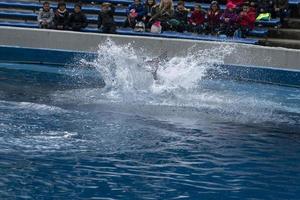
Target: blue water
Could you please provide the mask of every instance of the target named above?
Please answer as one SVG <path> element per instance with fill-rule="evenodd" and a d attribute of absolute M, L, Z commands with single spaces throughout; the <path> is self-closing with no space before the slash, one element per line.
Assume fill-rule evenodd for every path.
<path fill-rule="evenodd" d="M 150 90 L 138 90 L 125 97 L 120 91 L 109 91 L 96 83 L 73 88 L 64 84 L 65 79 L 57 77 L 52 83 L 44 81 L 54 77 L 49 73 L 35 75 L 46 79 L 32 78 L 32 72 L 0 68 L 0 199 L 300 199 L 300 89 L 296 88 L 226 80 L 201 80 L 191 89 L 160 90 L 150 94 Z M 7 68 L 8 64 L 2 63 L 0 66 Z M 17 68 L 25 65 L 11 64 Z M 81 82 L 76 86 L 82 86 Z"/>

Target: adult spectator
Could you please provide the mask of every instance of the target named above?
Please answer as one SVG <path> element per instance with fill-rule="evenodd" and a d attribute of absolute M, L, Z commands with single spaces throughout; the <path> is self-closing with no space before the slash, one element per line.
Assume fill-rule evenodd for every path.
<path fill-rule="evenodd" d="M 207 15 L 207 33 L 215 35 L 220 29 L 220 23 L 221 23 L 220 19 L 222 15 L 222 11 L 221 13 L 220 7 L 217 1 L 212 1 L 209 9 Z"/>
<path fill-rule="evenodd" d="M 134 28 L 137 22 L 142 21 L 142 20 L 144 16 L 144 7 L 140 0 L 134 0 L 134 2 L 130 5 L 128 7 L 126 12 L 127 16 L 127 17 L 124 23 L 124 27 L 128 27 Z"/>
<path fill-rule="evenodd" d="M 153 24 L 159 22 L 159 23 L 162 27 L 162 29 L 163 31 L 171 29 L 170 28 L 169 21 L 173 18 L 174 12 L 173 1 L 171 0 L 161 0 L 160 3 L 160 4 L 155 5 L 153 9 L 152 17 L 150 18 L 150 22 Z"/>
<path fill-rule="evenodd" d="M 189 30 L 193 32 L 199 33 L 199 34 L 203 32 L 205 28 L 205 22 L 206 12 L 201 7 L 201 5 L 196 5 L 188 21 L 189 23 Z"/>
<path fill-rule="evenodd" d="M 273 18 L 278 18 L 276 17 L 280 18 L 280 21 L 283 26 L 286 26 L 286 24 L 284 20 L 288 15 L 288 0 L 275 0 L 274 3 L 274 8 L 272 13 L 271 13 Z"/>
<path fill-rule="evenodd" d="M 37 20 L 38 18 L 39 27 L 42 28 L 52 28 L 53 19 L 54 17 L 54 13 L 52 8 L 50 8 L 50 6 L 49 2 L 45 2 L 44 1 L 43 6 L 39 11 L 38 16 Z"/>
<path fill-rule="evenodd" d="M 53 22 L 54 22 L 54 28 L 60 30 L 64 30 L 68 29 L 69 17 L 69 13 L 66 8 L 66 4 L 63 2 L 59 2 L 58 5 L 57 10 L 56 10 Z"/>
<path fill-rule="evenodd" d="M 87 27 L 88 24 L 86 15 L 82 12 L 80 4 L 75 4 L 74 8 L 74 12 L 70 15 L 69 20 L 69 24 L 70 28 L 74 31 L 79 31 L 84 28 Z"/>
<path fill-rule="evenodd" d="M 101 11 L 99 12 L 98 19 L 98 29 L 102 28 L 102 32 L 105 33 L 116 33 L 116 25 L 114 19 L 115 7 L 113 4 L 107 3 L 103 3 L 101 6 Z"/>
<path fill-rule="evenodd" d="M 143 21 L 146 27 L 146 28 L 150 29 L 151 27 L 151 23 L 150 25 L 149 21 L 152 15 L 153 9 L 156 4 L 156 1 L 154 0 L 146 0 L 145 4 L 144 5 L 144 14 Z"/>
<path fill-rule="evenodd" d="M 185 2 L 180 1 L 179 3 L 178 1 L 177 8 L 175 10 L 173 19 L 170 20 L 169 23 L 171 25 L 172 29 L 178 32 L 182 32 L 186 30 L 187 26 L 189 10 L 185 8 L 184 3 Z"/>

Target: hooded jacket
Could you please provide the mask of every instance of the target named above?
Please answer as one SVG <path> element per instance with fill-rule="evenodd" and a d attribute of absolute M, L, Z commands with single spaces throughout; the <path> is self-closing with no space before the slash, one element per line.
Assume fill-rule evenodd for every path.
<path fill-rule="evenodd" d="M 242 27 L 246 27 L 252 30 L 254 28 L 256 19 L 256 12 L 254 8 L 250 8 L 246 15 L 241 15 L 240 13 L 239 19 L 239 23 Z"/>
<path fill-rule="evenodd" d="M 137 17 L 135 17 L 139 20 L 141 20 L 143 17 L 145 13 L 144 5 L 140 3 L 141 4 L 136 4 L 132 3 L 134 4 L 129 5 L 126 11 L 126 12 L 128 16 L 131 10 L 135 10 L 136 14 L 137 12 Z"/>
<path fill-rule="evenodd" d="M 220 19 L 221 19 L 222 23 L 228 24 L 232 25 L 237 23 L 239 18 L 239 17 L 235 12 L 235 11 L 232 12 L 227 9 L 226 9 Z M 226 17 L 227 18 L 229 18 L 229 22 L 225 22 Z"/>
<path fill-rule="evenodd" d="M 81 12 L 77 13 L 76 14 L 75 12 L 71 14 L 69 18 L 69 25 L 70 27 L 74 27 L 75 26 L 79 28 L 83 28 L 87 27 L 88 24 L 87 19 L 85 14 Z"/>
<path fill-rule="evenodd" d="M 100 28 L 102 26 L 108 27 L 109 26 L 115 26 L 114 16 L 115 8 L 113 5 L 111 5 L 109 10 L 105 12 L 101 11 L 100 12 L 98 16 L 98 28 Z"/>
<path fill-rule="evenodd" d="M 66 9 L 62 11 L 58 9 L 57 9 L 55 13 L 54 20 L 54 25 L 57 26 L 62 26 L 67 27 L 67 26 L 69 22 L 69 13 Z"/>
<path fill-rule="evenodd" d="M 38 22 L 41 23 L 41 22 L 46 21 L 47 23 L 51 23 L 53 21 L 54 15 L 53 9 L 49 9 L 49 11 L 45 11 L 42 7 L 39 11 L 38 16 Z"/>

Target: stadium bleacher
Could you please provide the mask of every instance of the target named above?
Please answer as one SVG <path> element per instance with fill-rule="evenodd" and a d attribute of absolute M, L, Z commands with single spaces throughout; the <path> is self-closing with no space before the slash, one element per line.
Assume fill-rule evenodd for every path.
<path fill-rule="evenodd" d="M 42 4 L 36 1 L 14 1 L 0 0 L 0 26 L 11 26 L 33 28 L 38 28 L 38 25 L 36 21 L 37 17 L 37 12 L 42 6 Z M 98 4 L 105 2 L 109 2 L 118 5 L 116 9 L 116 15 L 115 19 L 117 26 L 121 26 L 125 20 L 126 10 L 126 6 L 133 2 L 129 0 L 81 0 L 81 2 L 85 3 L 82 8 L 82 9 L 87 15 L 90 26 L 83 31 L 88 32 L 101 32 L 95 28 L 97 23 L 97 15 L 100 9 L 98 5 L 92 5 L 91 2 Z M 254 44 L 258 43 L 258 39 L 254 38 L 227 38 L 214 36 L 200 35 L 189 33 L 165 32 L 161 34 L 156 34 L 144 32 L 142 33 L 133 31 L 129 29 L 119 28 L 117 32 L 118 34 L 131 35 L 149 36 L 156 37 L 165 37 L 187 39 L 203 40 L 216 41 L 223 41 L 238 42 L 250 44 Z M 268 33 L 268 27 L 277 27 L 280 23 L 280 19 L 272 19 L 269 21 L 261 21 L 256 23 L 257 27 L 249 33 L 249 35 L 257 38 L 266 37 Z M 294 6 L 300 4 L 300 0 L 290 0 L 290 4 Z M 70 11 L 73 11 L 74 3 L 68 3 L 66 8 Z M 194 3 L 190 2 L 186 2 L 186 7 L 190 8 L 194 7 Z M 51 1 L 51 7 L 56 9 L 56 3 Z M 208 9 L 209 4 L 201 4 L 204 9 Z M 224 9 L 225 5 L 221 5 L 221 9 Z M 176 5 L 177 1 L 174 1 L 175 5 Z"/>

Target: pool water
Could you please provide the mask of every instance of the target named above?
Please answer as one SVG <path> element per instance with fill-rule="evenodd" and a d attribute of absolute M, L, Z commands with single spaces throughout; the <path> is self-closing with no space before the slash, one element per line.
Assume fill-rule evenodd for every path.
<path fill-rule="evenodd" d="M 114 57 L 114 61 L 102 57 L 93 63 L 81 62 L 85 65 L 93 65 L 105 81 L 106 85 L 94 81 L 84 85 L 82 79 L 74 86 L 67 85 L 64 77 L 55 76 L 52 72 L 43 73 L 21 70 L 30 68 L 41 69 L 48 66 L 7 63 L 0 63 L 0 199 L 300 199 L 300 88 L 227 80 L 208 79 L 202 78 L 203 68 L 196 68 L 184 66 L 182 71 L 182 60 L 176 59 L 164 63 L 166 67 L 158 71 L 159 81 L 154 81 L 150 72 L 132 64 L 133 58 L 127 55 L 131 60 L 121 61 Z M 80 74 L 78 70 L 71 70 L 66 74 Z M 104 64 L 113 63 L 114 72 Z M 115 54 L 121 56 L 121 52 Z"/>

